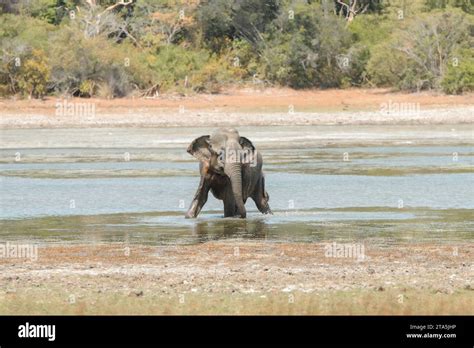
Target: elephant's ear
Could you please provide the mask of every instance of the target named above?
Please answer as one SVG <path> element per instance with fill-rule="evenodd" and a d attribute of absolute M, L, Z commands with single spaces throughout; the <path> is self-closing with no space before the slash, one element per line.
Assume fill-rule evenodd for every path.
<path fill-rule="evenodd" d="M 255 148 L 251 141 L 248 139 L 244 137 L 240 137 L 239 140 L 239 142 L 242 147 L 242 148 L 246 148 L 252 151 L 256 150 L 255 149 Z"/>
<path fill-rule="evenodd" d="M 209 135 L 205 135 L 195 139 L 188 147 L 187 152 L 195 157 L 201 161 L 209 161 L 211 157 L 211 153 L 209 147 L 209 141 L 210 137 Z"/>

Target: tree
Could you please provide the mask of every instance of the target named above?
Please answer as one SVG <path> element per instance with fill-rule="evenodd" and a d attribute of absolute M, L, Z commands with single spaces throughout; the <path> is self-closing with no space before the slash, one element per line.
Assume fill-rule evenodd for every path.
<path fill-rule="evenodd" d="M 350 34 L 345 28 L 345 21 L 336 16 L 324 14 L 319 4 L 303 5 L 285 8 L 281 11 L 279 16 L 274 22 L 274 27 L 265 37 L 265 44 L 262 54 L 264 73 L 268 80 L 295 88 L 322 87 L 338 87 L 345 73 L 345 62 L 339 63 L 345 59 L 344 55 L 349 47 L 351 41 Z"/>
<path fill-rule="evenodd" d="M 18 83 L 20 90 L 28 94 L 29 100 L 33 97 L 40 98 L 46 93 L 48 83 L 50 76 L 50 69 L 47 63 L 47 60 L 45 52 L 41 50 L 34 49 L 31 54 L 31 55 L 23 64 L 20 71 Z"/>
<path fill-rule="evenodd" d="M 47 52 L 48 41 L 48 33 L 54 27 L 41 20 L 21 15 L 3 14 L 0 18 L 0 82 L 2 94 L 16 94 L 20 91 L 19 82 L 22 76 L 22 70 L 26 61 L 31 58 L 31 54 L 33 49 L 39 50 L 41 52 Z M 30 94 L 22 90 L 20 90 L 26 94 Z"/>
<path fill-rule="evenodd" d="M 336 14 L 340 16 L 344 16 L 348 22 L 352 22 L 355 17 L 359 14 L 367 12 L 376 12 L 380 13 L 383 7 L 383 0 L 334 0 L 335 6 Z"/>
<path fill-rule="evenodd" d="M 139 0 L 133 5 L 131 15 L 129 21 L 129 33 L 135 36 L 141 47 L 157 50 L 160 46 L 174 44 L 180 44 L 187 40 L 190 33 L 195 23 L 194 14 L 199 1 L 197 0 L 182 2 L 175 0 L 167 0 L 158 2 L 151 0 Z"/>
<path fill-rule="evenodd" d="M 469 28 L 470 24 L 465 14 L 458 10 L 452 10 L 448 12 L 431 12 L 418 17 L 411 20 L 407 28 L 394 33 L 389 42 L 383 44 L 375 49 L 369 64 L 369 73 L 374 77 L 376 82 L 395 83 L 399 88 L 408 90 L 439 89 L 446 72 L 447 67 L 455 52 L 462 48 L 469 48 Z"/>
<path fill-rule="evenodd" d="M 453 56 L 447 67 L 446 72 L 441 83 L 442 88 L 445 93 L 452 94 L 459 94 L 474 91 L 474 55 L 471 49 L 461 49 L 453 54 Z"/>
<path fill-rule="evenodd" d="M 201 3 L 197 10 L 197 15 L 196 17 L 199 29 L 202 34 L 203 43 L 214 52 L 219 52 L 225 47 L 233 36 L 235 36 L 235 31 L 232 25 L 232 1 L 206 1 Z"/>
<path fill-rule="evenodd" d="M 231 0 L 227 1 L 215 0 L 202 1 L 198 9 L 197 19 L 205 42 L 214 52 L 219 52 L 235 38 L 242 38 L 256 46 L 262 41 L 263 33 L 268 29 L 272 22 L 278 15 L 280 8 L 279 0 L 268 0 L 264 1 L 256 0 Z"/>
<path fill-rule="evenodd" d="M 449 7 L 459 8 L 463 10 L 465 12 L 470 14 L 474 14 L 474 2 L 471 0 L 425 0 L 425 6 L 428 11 L 430 11 L 436 9 L 445 9 Z"/>

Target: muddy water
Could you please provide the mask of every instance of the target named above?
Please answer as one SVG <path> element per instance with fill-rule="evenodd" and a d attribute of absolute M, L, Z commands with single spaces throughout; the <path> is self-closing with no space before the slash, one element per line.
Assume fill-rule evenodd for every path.
<path fill-rule="evenodd" d="M 198 128 L 92 129 L 21 129 L 0 131 L 0 214 L 1 224 L 0 241 L 15 240 L 32 240 L 39 243 L 112 241 L 148 244 L 188 244 L 224 238 L 265 239 L 272 241 L 370 240 L 384 244 L 431 240 L 447 243 L 474 239 L 474 173 L 473 127 L 468 125 L 449 126 L 367 126 L 241 127 L 239 133 L 251 139 L 263 155 L 267 187 L 274 216 L 262 216 L 251 201 L 247 202 L 248 220 L 223 219 L 222 203 L 211 195 L 199 218 L 194 220 L 184 220 L 184 214 L 199 182 L 197 161 L 184 151 L 191 140 L 211 130 Z"/>

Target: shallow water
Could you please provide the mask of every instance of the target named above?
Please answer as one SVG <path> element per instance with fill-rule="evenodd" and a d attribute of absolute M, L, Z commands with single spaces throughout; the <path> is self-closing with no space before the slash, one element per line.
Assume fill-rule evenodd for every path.
<path fill-rule="evenodd" d="M 184 215 L 199 182 L 197 161 L 184 151 L 191 140 L 211 130 L 198 128 L 66 129 L 21 129 L 0 131 L 0 216 L 2 225 L 0 240 L 33 240 L 37 242 L 91 242 L 114 241 L 153 244 L 189 244 L 224 238 L 266 239 L 270 241 L 373 240 L 383 244 L 430 240 L 449 243 L 473 238 L 474 180 L 473 170 L 474 158 L 472 126 L 384 126 L 241 127 L 239 133 L 251 139 L 263 155 L 267 189 L 274 216 L 262 216 L 251 200 L 247 202 L 248 220 L 223 219 L 222 204 L 211 195 L 198 220 L 185 220 Z"/>

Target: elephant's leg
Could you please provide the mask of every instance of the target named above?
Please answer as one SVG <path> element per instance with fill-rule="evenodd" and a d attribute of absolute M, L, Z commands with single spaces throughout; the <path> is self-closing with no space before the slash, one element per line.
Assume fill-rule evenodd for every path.
<path fill-rule="evenodd" d="M 265 181 L 263 176 L 261 176 L 251 197 L 254 201 L 255 202 L 258 209 L 258 210 L 264 214 L 272 214 L 272 212 L 270 208 L 268 203 L 269 199 L 269 195 L 268 194 L 265 190 Z"/>
<path fill-rule="evenodd" d="M 237 207 L 234 196 L 232 190 L 229 185 L 224 194 L 223 200 L 224 204 L 224 217 L 234 217 L 237 213 Z"/>
<path fill-rule="evenodd" d="M 208 198 L 208 193 L 210 189 L 210 184 L 209 180 L 201 176 L 201 180 L 199 186 L 188 210 L 185 216 L 187 218 L 196 218 L 206 202 Z"/>

